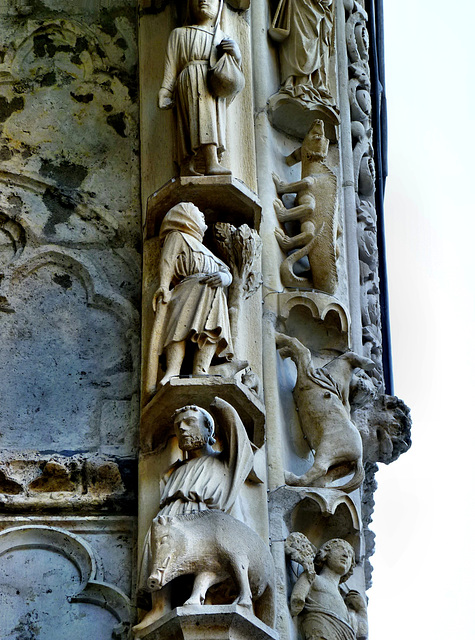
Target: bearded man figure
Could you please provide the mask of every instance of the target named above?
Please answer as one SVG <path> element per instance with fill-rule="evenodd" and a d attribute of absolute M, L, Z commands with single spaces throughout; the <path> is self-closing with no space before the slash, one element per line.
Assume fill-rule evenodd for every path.
<path fill-rule="evenodd" d="M 148 581 L 157 551 L 158 544 L 153 535 L 153 525 L 161 516 L 180 516 L 199 517 L 202 512 L 217 510 L 235 516 L 240 516 L 239 493 L 253 466 L 253 453 L 246 430 L 236 410 L 224 400 L 216 396 L 210 408 L 218 419 L 222 443 L 220 452 L 214 448 L 214 418 L 204 409 L 196 405 L 187 405 L 178 409 L 174 414 L 174 431 L 183 459 L 176 462 L 162 477 L 159 488 L 159 509 L 145 538 L 139 576 L 138 586 L 140 591 L 148 591 Z M 163 597 L 161 593 L 152 592 L 152 608 L 134 628 L 134 633 L 139 634 L 163 614 Z"/>

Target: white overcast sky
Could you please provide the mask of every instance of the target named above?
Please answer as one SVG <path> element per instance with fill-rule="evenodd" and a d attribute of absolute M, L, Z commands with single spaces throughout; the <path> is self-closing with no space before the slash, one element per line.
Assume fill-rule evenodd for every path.
<path fill-rule="evenodd" d="M 389 467 L 380 466 L 373 528 L 377 535 L 372 588 L 369 592 L 370 640 L 475 640 L 475 517 L 474 513 L 475 459 L 475 357 L 474 340 L 475 316 L 475 77 L 473 52 L 475 16 L 473 1 L 445 2 L 438 0 L 385 0 L 386 82 L 389 113 L 389 175 L 386 194 L 386 229 L 395 393 L 413 409 L 412 449 Z"/>

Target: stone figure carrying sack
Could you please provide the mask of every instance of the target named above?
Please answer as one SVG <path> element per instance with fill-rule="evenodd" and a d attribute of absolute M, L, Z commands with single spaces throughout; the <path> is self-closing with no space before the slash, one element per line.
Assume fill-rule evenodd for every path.
<path fill-rule="evenodd" d="M 244 77 L 241 70 L 241 53 L 236 42 L 226 37 L 219 27 L 223 0 L 189 0 L 187 25 L 173 30 L 169 37 L 163 81 L 158 100 L 160 109 L 176 108 L 176 160 L 180 167 L 181 175 L 201 175 L 203 166 L 205 175 L 222 175 L 232 173 L 220 164 L 220 158 L 225 148 L 226 108 L 233 98 L 244 87 Z"/>

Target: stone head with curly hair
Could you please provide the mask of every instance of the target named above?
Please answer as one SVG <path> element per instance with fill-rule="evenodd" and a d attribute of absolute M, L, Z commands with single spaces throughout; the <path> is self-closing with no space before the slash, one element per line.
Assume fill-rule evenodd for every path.
<path fill-rule="evenodd" d="M 340 538 L 335 538 L 324 543 L 315 556 L 314 563 L 315 569 L 318 575 L 325 564 L 334 571 L 341 574 L 340 583 L 346 582 L 352 574 L 356 563 L 354 550 L 350 543 Z"/>

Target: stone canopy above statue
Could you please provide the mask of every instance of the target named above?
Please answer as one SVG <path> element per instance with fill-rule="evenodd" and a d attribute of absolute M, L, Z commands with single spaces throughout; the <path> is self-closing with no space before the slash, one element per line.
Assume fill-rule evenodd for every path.
<path fill-rule="evenodd" d="M 158 235 L 163 217 L 172 207 L 181 202 L 193 202 L 205 215 L 207 222 L 229 222 L 236 225 L 245 223 L 255 229 L 259 228 L 261 216 L 261 206 L 257 195 L 240 180 L 229 175 L 221 176 L 181 177 L 172 179 L 148 197 L 144 240 Z"/>

